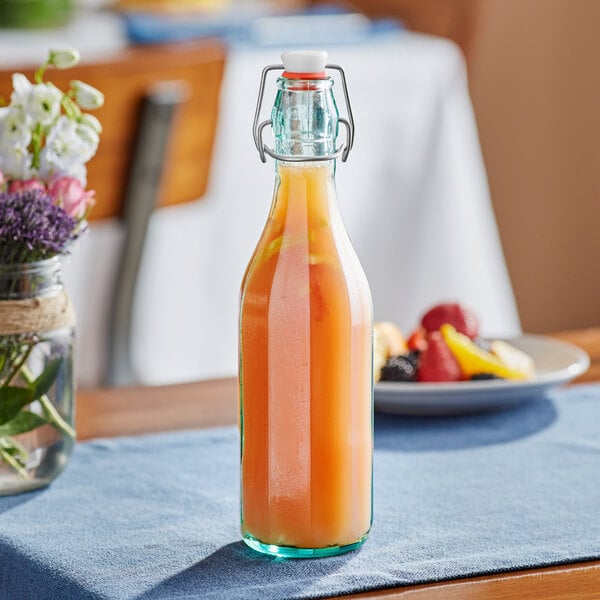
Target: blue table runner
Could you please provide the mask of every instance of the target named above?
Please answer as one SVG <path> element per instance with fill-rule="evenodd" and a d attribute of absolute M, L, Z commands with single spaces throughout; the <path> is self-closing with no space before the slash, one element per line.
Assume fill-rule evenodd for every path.
<path fill-rule="evenodd" d="M 569 387 L 505 412 L 449 418 L 417 418 L 375 415 L 375 513 L 372 533 L 361 550 L 334 558 L 303 560 L 275 559 L 255 554 L 239 540 L 238 435 L 234 427 L 106 440 L 78 445 L 66 472 L 48 489 L 19 496 L 0 498 L 0 600 L 166 599 L 293 599 L 316 598 L 373 589 L 600 558 L 600 385 Z"/>

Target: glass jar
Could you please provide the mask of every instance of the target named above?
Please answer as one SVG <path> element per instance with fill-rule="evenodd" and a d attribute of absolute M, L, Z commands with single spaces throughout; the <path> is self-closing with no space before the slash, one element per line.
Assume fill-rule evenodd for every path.
<path fill-rule="evenodd" d="M 368 283 L 348 237 L 337 202 L 334 177 L 336 157 L 345 155 L 335 145 L 340 120 L 332 91 L 333 81 L 325 72 L 324 56 L 319 69 L 305 68 L 293 73 L 288 67 L 277 81 L 278 88 L 271 119 L 275 141 L 275 152 L 257 143 L 259 150 L 276 158 L 275 192 L 267 222 L 247 268 L 241 288 L 239 330 L 239 363 L 241 446 L 241 501 L 242 535 L 246 544 L 260 552 L 283 557 L 301 558 L 330 556 L 358 548 L 368 536 L 372 519 L 373 388 L 372 379 L 372 308 Z M 301 52 L 301 66 L 314 54 Z"/>
<path fill-rule="evenodd" d="M 73 309 L 62 282 L 62 264 L 60 256 L 37 262 L 7 265 L 0 264 L 0 495 L 16 494 L 46 486 L 59 475 L 67 463 L 75 442 L 73 361 L 75 322 Z"/>

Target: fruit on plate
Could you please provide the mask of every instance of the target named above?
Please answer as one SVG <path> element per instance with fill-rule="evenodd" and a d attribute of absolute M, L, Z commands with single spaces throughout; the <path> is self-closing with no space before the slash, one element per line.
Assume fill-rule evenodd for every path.
<path fill-rule="evenodd" d="M 505 341 L 495 340 L 488 343 L 476 339 L 479 334 L 479 321 L 474 313 L 459 303 L 441 303 L 428 310 L 423 316 L 420 323 L 406 341 L 397 325 L 390 322 L 377 322 L 374 327 L 374 381 L 414 382 L 436 382 L 479 381 L 495 379 L 526 380 L 535 378 L 535 366 L 531 357 Z"/>
<path fill-rule="evenodd" d="M 421 353 L 419 363 L 417 370 L 417 380 L 420 382 L 449 382 L 458 381 L 463 378 L 463 373 L 458 361 L 451 351 L 440 332 L 434 331 L 427 336 L 427 348 Z"/>
<path fill-rule="evenodd" d="M 408 353 L 408 348 L 403 334 L 399 327 L 395 324 L 391 322 L 376 322 L 374 325 L 374 347 L 373 351 L 374 377 L 375 381 L 378 381 L 383 367 L 387 361 L 392 356 L 403 355 Z"/>
<path fill-rule="evenodd" d="M 441 303 L 428 310 L 423 316 L 421 320 L 422 327 L 428 332 L 439 331 L 443 325 L 448 324 L 452 325 L 457 331 L 465 335 L 473 341 L 479 336 L 479 322 L 477 317 L 470 309 L 459 303 Z"/>
<path fill-rule="evenodd" d="M 500 360 L 505 365 L 511 369 L 525 374 L 527 379 L 532 379 L 535 375 L 535 367 L 533 359 L 530 356 L 506 342 L 501 340 L 495 340 L 490 343 L 490 352 Z"/>
<path fill-rule="evenodd" d="M 479 373 L 475 374 L 470 377 L 470 381 L 477 381 L 498 380 L 503 380 L 503 378 L 493 374 L 489 373 Z"/>
<path fill-rule="evenodd" d="M 411 334 L 407 340 L 407 344 L 409 351 L 414 352 L 420 352 L 424 351 L 427 347 L 427 341 L 426 337 L 427 333 L 423 327 L 417 327 Z"/>
<path fill-rule="evenodd" d="M 509 365 L 496 355 L 481 348 L 475 344 L 465 335 L 456 330 L 452 325 L 447 323 L 441 326 L 440 331 L 447 345 L 456 359 L 464 376 L 469 379 L 474 375 L 485 373 L 498 376 L 505 379 L 524 380 L 532 378 L 531 362 L 512 360 Z M 513 351 L 519 352 L 515 347 L 508 351 L 505 347 L 500 351 L 507 355 L 514 357 Z"/>
<path fill-rule="evenodd" d="M 381 369 L 380 377 L 380 381 L 411 382 L 416 380 L 417 372 L 417 367 L 419 363 L 419 359 L 417 353 L 410 353 L 405 355 L 398 355 L 390 357 Z"/>

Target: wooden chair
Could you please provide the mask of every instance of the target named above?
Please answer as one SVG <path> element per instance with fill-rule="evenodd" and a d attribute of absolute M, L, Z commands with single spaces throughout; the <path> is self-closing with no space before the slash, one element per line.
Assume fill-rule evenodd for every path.
<path fill-rule="evenodd" d="M 104 126 L 98 154 L 88 164 L 88 188 L 96 190 L 97 203 L 90 217 L 95 220 L 115 217 L 123 220 L 126 233 L 119 269 L 114 286 L 111 314 L 107 368 L 103 382 L 109 385 L 128 384 L 135 382 L 130 359 L 130 333 L 135 287 L 149 220 L 153 209 L 199 199 L 206 191 L 217 118 L 219 94 L 225 59 L 225 48 L 216 41 L 190 43 L 127 49 L 103 61 L 80 65 L 65 71 L 50 69 L 48 79 L 65 91 L 73 79 L 82 80 L 105 93 L 105 105 L 94 113 Z M 20 70 L 33 80 L 33 68 L 0 70 L 0 96 L 8 98 L 12 90 L 11 73 Z"/>

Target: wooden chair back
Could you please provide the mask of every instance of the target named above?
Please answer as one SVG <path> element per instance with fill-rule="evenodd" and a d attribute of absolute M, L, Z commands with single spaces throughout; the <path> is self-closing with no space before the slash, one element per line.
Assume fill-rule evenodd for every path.
<path fill-rule="evenodd" d="M 180 107 L 172 128 L 167 158 L 165 162 L 157 198 L 157 207 L 192 201 L 201 197 L 206 190 L 216 127 L 220 86 L 225 60 L 225 51 L 222 44 L 212 41 L 170 45 L 128 48 L 99 62 L 82 63 L 69 70 L 49 69 L 47 78 L 63 90 L 67 89 L 71 80 L 81 80 L 97 88 L 105 94 L 105 105 L 92 113 L 99 118 L 104 128 L 97 154 L 88 164 L 88 188 L 96 190 L 97 203 L 90 216 L 91 220 L 122 215 L 128 177 L 135 144 L 141 104 L 149 89 L 160 82 L 183 81 L 187 91 L 187 97 Z M 32 81 L 35 65 L 23 65 L 21 69 L 0 70 L 0 95 L 8 101 L 12 88 L 11 74 L 16 70 L 24 72 Z"/>

